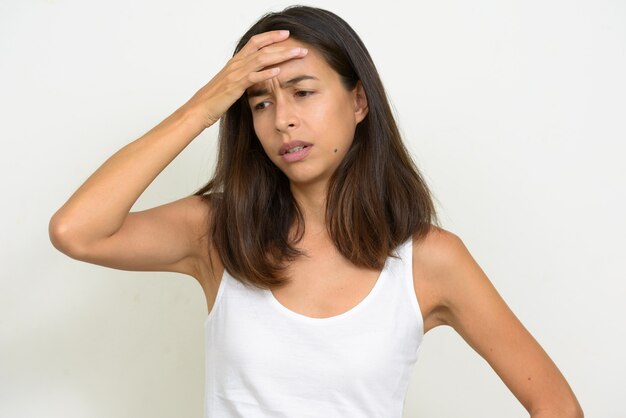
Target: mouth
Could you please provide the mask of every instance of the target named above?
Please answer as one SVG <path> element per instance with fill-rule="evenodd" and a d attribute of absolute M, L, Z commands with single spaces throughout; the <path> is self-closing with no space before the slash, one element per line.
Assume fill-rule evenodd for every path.
<path fill-rule="evenodd" d="M 293 148 L 292 148 L 288 150 L 285 154 L 289 154 L 294 153 L 303 149 L 307 147 L 308 146 L 298 146 Z"/>
<path fill-rule="evenodd" d="M 288 154 L 293 154 L 308 148 L 312 146 L 313 144 L 307 142 L 296 140 L 298 141 L 292 141 L 282 146 L 279 151 L 279 155 L 282 156 Z"/>
<path fill-rule="evenodd" d="M 300 161 L 306 158 L 311 151 L 313 146 L 312 145 L 308 146 L 298 146 L 290 149 L 285 153 L 281 156 L 284 162 L 289 163 L 295 163 Z"/>

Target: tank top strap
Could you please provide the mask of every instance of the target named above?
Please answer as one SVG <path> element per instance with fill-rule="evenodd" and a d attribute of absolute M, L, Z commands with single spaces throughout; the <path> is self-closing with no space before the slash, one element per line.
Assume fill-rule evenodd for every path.
<path fill-rule="evenodd" d="M 404 244 L 401 249 L 403 253 L 402 257 L 404 261 L 403 265 L 404 267 L 404 273 L 403 277 L 405 278 L 404 282 L 407 287 L 408 295 L 418 321 L 420 340 L 422 340 L 424 328 L 423 319 L 415 286 L 413 271 L 413 240 L 411 236 Z"/>

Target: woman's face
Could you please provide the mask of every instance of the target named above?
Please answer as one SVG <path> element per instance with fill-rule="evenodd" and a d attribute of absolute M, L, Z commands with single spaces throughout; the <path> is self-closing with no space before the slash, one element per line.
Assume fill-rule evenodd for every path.
<path fill-rule="evenodd" d="M 343 159 L 353 140 L 356 125 L 367 115 L 367 102 L 360 81 L 354 90 L 348 92 L 341 83 L 340 76 L 326 62 L 319 52 L 297 40 L 290 38 L 282 42 L 284 46 L 308 48 L 308 53 L 302 57 L 289 60 L 266 68 L 280 67 L 280 72 L 276 77 L 252 86 L 247 90 L 249 105 L 252 113 L 254 130 L 268 156 L 285 174 L 293 184 L 308 185 L 321 182 L 325 184 Z M 303 149 L 298 150 L 296 141 L 302 141 Z M 285 147 L 292 148 L 287 153 Z"/>

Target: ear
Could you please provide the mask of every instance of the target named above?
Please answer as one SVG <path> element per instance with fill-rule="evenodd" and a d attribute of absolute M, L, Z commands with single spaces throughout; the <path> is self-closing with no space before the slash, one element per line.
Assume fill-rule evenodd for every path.
<path fill-rule="evenodd" d="M 355 113 L 355 119 L 357 124 L 361 122 L 364 119 L 368 112 L 368 105 L 366 93 L 360 80 L 358 80 L 356 85 L 352 92 L 353 96 L 354 109 Z"/>

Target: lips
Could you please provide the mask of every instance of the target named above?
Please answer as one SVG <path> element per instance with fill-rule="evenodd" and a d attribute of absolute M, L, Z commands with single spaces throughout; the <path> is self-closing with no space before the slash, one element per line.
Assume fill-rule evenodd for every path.
<path fill-rule="evenodd" d="M 285 154 L 291 149 L 300 146 L 311 147 L 313 144 L 303 141 L 297 140 L 286 143 L 282 146 L 279 151 L 279 155 L 281 155 L 281 156 Z"/>

